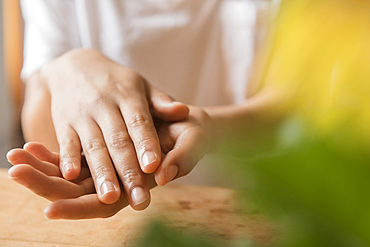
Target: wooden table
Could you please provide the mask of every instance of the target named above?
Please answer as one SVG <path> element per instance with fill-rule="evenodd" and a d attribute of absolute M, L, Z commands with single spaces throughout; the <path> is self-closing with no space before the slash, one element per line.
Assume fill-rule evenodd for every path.
<path fill-rule="evenodd" d="M 33 194 L 23 187 L 8 179 L 6 169 L 0 169 L 0 246 L 36 246 L 40 247 L 49 246 L 59 247 L 70 246 L 133 246 L 141 238 L 150 220 L 158 218 L 166 219 L 170 227 L 181 232 L 189 231 L 206 233 L 219 242 L 231 243 L 243 239 L 248 239 L 264 245 L 271 243 L 276 235 L 275 230 L 264 216 L 252 209 L 247 210 L 236 203 L 235 197 L 235 191 L 229 189 L 214 187 L 201 187 L 177 185 L 168 185 L 164 187 L 159 187 L 152 190 L 152 202 L 148 209 L 140 212 L 133 211 L 130 207 L 124 209 L 112 218 L 74 221 L 60 220 L 56 221 L 46 220 L 43 215 L 43 209 L 48 205 L 48 201 Z"/>

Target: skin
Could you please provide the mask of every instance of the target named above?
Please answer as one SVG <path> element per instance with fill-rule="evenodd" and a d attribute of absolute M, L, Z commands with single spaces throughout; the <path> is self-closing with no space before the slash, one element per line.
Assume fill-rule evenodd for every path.
<path fill-rule="evenodd" d="M 149 189 L 157 185 L 164 185 L 171 181 L 189 173 L 201 158 L 207 153 L 230 154 L 245 157 L 274 147 L 273 137 L 275 128 L 287 112 L 285 94 L 266 86 L 243 104 L 204 108 L 189 106 L 175 101 L 166 94 L 153 88 L 139 75 L 130 69 L 115 63 L 95 50 L 76 49 L 69 52 L 49 63 L 29 78 L 26 84 L 25 101 L 22 113 L 22 124 L 26 141 L 36 141 L 43 144 L 29 143 L 23 149 L 11 150 L 8 154 L 8 161 L 14 165 L 9 171 L 9 177 L 34 192 L 52 201 L 45 211 L 45 217 L 53 219 L 75 219 L 109 217 L 130 204 L 133 209 L 142 210 L 150 204 Z M 142 158 L 145 150 L 154 152 L 156 159 L 145 166 Z M 144 190 L 140 202 L 134 201 L 133 189 L 139 187 Z M 109 181 L 114 189 L 102 191 L 102 183 Z M 49 173 L 44 167 L 52 169 L 54 173 Z"/>
<path fill-rule="evenodd" d="M 47 199 L 53 202 L 44 211 L 45 217 L 49 219 L 75 219 L 104 218 L 112 216 L 123 208 L 129 205 L 129 201 L 125 195 L 121 194 L 120 198 L 113 204 L 108 204 L 102 203 L 96 193 L 92 178 L 84 156 L 82 158 L 80 175 L 74 180 L 70 181 L 63 178 L 59 168 L 60 155 L 47 149 L 43 144 L 35 142 L 30 142 L 25 145 L 23 149 L 14 149 L 8 152 L 7 159 L 13 166 L 8 172 L 9 178 L 18 183 L 26 187 L 34 193 Z M 163 185 L 177 178 L 184 176 L 190 172 L 196 164 L 205 154 L 209 145 L 208 141 L 209 137 L 205 136 L 206 132 L 202 131 L 207 127 L 199 119 L 208 117 L 206 113 L 198 108 L 191 107 L 190 116 L 185 120 L 171 123 L 156 118 L 156 125 L 163 153 L 163 159 L 156 173 L 144 175 L 149 188 L 154 188 L 157 184 Z M 170 168 L 175 166 L 175 170 Z"/>
<path fill-rule="evenodd" d="M 227 150 L 233 150 L 234 154 L 239 154 L 243 157 L 266 150 L 271 148 L 272 138 L 271 134 L 285 114 L 280 108 L 285 108 L 282 98 L 275 92 L 264 91 L 242 104 L 237 106 L 233 105 L 203 109 L 195 106 L 189 106 L 190 112 L 186 119 L 179 121 L 165 121 L 155 117 L 154 121 L 159 139 L 163 157 L 159 166 L 155 173 L 144 175 L 149 188 L 159 185 L 164 185 L 171 181 L 189 173 L 201 158 L 207 153 L 228 153 Z M 9 171 L 8 175 L 11 179 L 52 202 L 44 211 L 45 217 L 49 219 L 81 219 L 110 217 L 129 204 L 129 200 L 123 193 L 115 203 L 107 204 L 101 202 L 93 184 L 91 176 L 83 158 L 80 176 L 73 181 L 65 180 L 59 170 L 60 154 L 50 151 L 40 143 L 28 143 L 21 149 L 11 150 L 7 156 L 10 163 L 14 165 Z M 267 137 L 270 142 L 265 142 Z M 146 208 L 145 204 L 141 209 Z"/>
<path fill-rule="evenodd" d="M 77 49 L 68 52 L 52 61 L 28 79 L 26 86 L 25 102 L 22 113 L 23 132 L 27 141 L 37 141 L 43 143 L 51 150 L 59 152 L 59 166 L 63 177 L 69 180 L 74 180 L 79 176 L 81 168 L 81 151 L 84 152 L 98 196 L 100 201 L 106 204 L 114 204 L 124 192 L 132 208 L 139 210 L 148 206 L 150 201 L 149 188 L 144 174 L 153 173 L 161 163 L 161 150 L 158 137 L 153 123 L 152 115 L 169 122 L 185 119 L 188 115 L 189 110 L 186 105 L 176 102 L 167 95 L 151 87 L 142 77 L 132 70 L 112 61 L 96 50 Z"/>

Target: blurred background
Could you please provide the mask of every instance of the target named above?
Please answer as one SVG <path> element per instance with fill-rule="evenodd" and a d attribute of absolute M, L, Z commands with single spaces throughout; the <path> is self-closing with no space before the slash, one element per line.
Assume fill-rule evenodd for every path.
<path fill-rule="evenodd" d="M 251 203 L 251 194 L 253 194 L 252 202 L 278 225 L 281 232 L 276 233 L 276 241 L 270 246 L 297 247 L 321 246 L 326 247 L 363 247 L 370 246 L 370 73 L 370 0 L 283 0 L 280 9 L 266 62 L 261 69 L 260 90 L 275 93 L 281 96 L 276 109 L 283 117 L 273 125 L 271 131 L 262 144 L 277 143 L 273 151 L 244 156 L 235 169 L 242 179 L 252 177 L 255 181 L 254 187 L 245 192 L 246 209 Z M 169 234 L 162 239 L 163 244 L 157 246 L 171 246 L 172 239 Z M 144 246 L 154 240 L 159 228 L 153 230 Z M 234 246 L 262 246 L 257 243 L 247 241 Z M 177 240 L 178 246 L 185 242 L 179 236 Z M 241 139 L 247 140 L 248 136 L 241 134 Z M 203 242 L 193 246 L 205 246 Z M 210 242 L 208 246 L 220 246 Z"/>
<path fill-rule="evenodd" d="M 282 92 L 284 96 L 283 107 L 287 117 L 280 123 L 274 136 L 265 141 L 277 140 L 278 146 L 274 152 L 243 160 L 236 169 L 242 178 L 249 177 L 251 172 L 256 180 L 254 203 L 279 224 L 283 226 L 284 232 L 277 240 L 275 246 L 370 246 L 370 151 L 370 2 L 366 0 L 285 0 L 282 4 L 267 64 L 263 69 L 261 84 L 263 88 L 270 88 Z M 22 63 L 22 39 L 23 25 L 17 0 L 1 0 L 0 50 L 0 157 L 5 165 L 5 152 L 13 147 L 21 146 L 23 142 L 19 122 L 23 88 L 19 75 Z M 158 246 L 185 246 L 183 238 L 174 233 L 155 240 Z M 156 234 L 164 229 L 154 227 L 143 246 L 151 245 Z M 258 246 L 247 242 L 236 246 Z M 211 244 L 207 245 L 203 243 L 191 246 L 218 246 Z"/>
<path fill-rule="evenodd" d="M 22 146 L 23 142 L 20 125 L 20 112 L 22 104 L 23 88 L 23 84 L 20 79 L 20 73 L 22 65 L 23 33 L 23 23 L 18 0 L 1 0 L 0 23 L 0 93 L 0 160 L 1 158 L 0 166 L 7 166 L 5 155 L 10 148 Z"/>

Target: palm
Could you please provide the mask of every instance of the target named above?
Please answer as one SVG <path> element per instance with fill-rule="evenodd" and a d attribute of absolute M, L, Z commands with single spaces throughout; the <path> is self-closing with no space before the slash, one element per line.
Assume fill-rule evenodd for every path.
<path fill-rule="evenodd" d="M 8 155 L 8 161 L 16 166 L 9 170 L 9 176 L 16 181 L 20 178 L 27 183 L 27 187 L 33 192 L 53 202 L 45 209 L 45 216 L 48 218 L 58 218 L 75 219 L 108 217 L 113 215 L 128 204 L 124 194 L 115 204 L 104 204 L 100 202 L 95 190 L 93 182 L 88 168 L 86 165 L 86 160 L 82 159 L 81 163 L 82 167 L 80 175 L 76 180 L 70 181 L 63 178 L 59 168 L 59 155 L 49 151 L 42 145 L 38 143 L 30 143 L 25 146 L 25 149 L 20 149 L 12 150 Z"/>

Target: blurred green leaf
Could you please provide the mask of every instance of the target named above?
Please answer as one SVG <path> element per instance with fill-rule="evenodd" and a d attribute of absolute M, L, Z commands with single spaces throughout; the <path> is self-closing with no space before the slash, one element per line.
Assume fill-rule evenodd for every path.
<path fill-rule="evenodd" d="M 216 247 L 218 246 L 204 238 L 203 238 L 198 235 L 190 234 L 183 234 L 176 231 L 165 226 L 165 224 L 157 221 L 151 223 L 145 236 L 143 240 L 140 244 L 139 247 L 188 247 Z"/>
<path fill-rule="evenodd" d="M 347 153 L 341 149 L 335 148 L 337 139 L 332 137 L 337 135 L 330 135 L 323 138 L 312 138 L 312 132 L 308 131 L 309 135 L 301 137 L 300 141 L 284 150 L 272 155 L 260 157 L 247 165 L 252 166 L 257 182 L 256 196 L 261 206 L 274 215 L 279 215 L 283 218 L 288 219 L 287 234 L 290 240 L 286 242 L 284 246 L 370 246 L 370 182 L 369 178 L 370 170 L 370 160 L 368 155 Z"/>
<path fill-rule="evenodd" d="M 265 209 L 282 227 L 282 233 L 279 237 L 279 246 L 288 247 L 361 247 L 370 246 L 370 73 L 370 0 L 283 0 L 268 61 L 262 81 L 263 87 L 283 93 L 285 99 L 281 103 L 285 109 L 285 119 L 266 127 L 262 125 L 255 138 L 240 133 L 240 143 L 245 145 L 250 151 L 235 173 L 244 178 L 250 177 L 251 171 L 256 181 L 254 193 L 256 204 Z M 156 223 L 151 228 L 142 246 L 214 246 L 213 244 L 199 238 L 177 233 Z M 262 153 L 258 150 L 269 150 L 275 146 L 275 142 L 279 143 L 274 153 Z M 245 187 L 250 188 L 250 181 L 245 180 Z M 230 154 L 236 148 L 230 145 Z M 251 246 L 248 242 L 240 246 Z M 256 158 L 249 157 L 254 153 Z"/>

